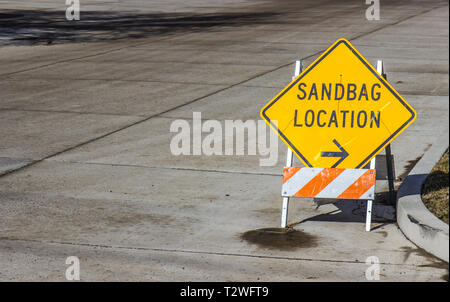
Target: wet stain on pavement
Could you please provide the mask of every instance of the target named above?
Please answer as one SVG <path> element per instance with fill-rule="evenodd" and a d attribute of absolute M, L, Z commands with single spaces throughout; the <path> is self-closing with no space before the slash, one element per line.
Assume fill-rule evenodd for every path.
<path fill-rule="evenodd" d="M 114 226 L 118 227 L 123 226 L 134 225 L 142 223 L 148 223 L 162 225 L 167 225 L 172 219 L 172 217 L 168 215 L 151 214 L 135 213 L 118 213 L 116 214 L 105 217 L 105 221 L 108 226 Z"/>
<path fill-rule="evenodd" d="M 302 248 L 308 248 L 317 247 L 317 237 L 308 233 L 290 228 L 263 228 L 261 229 L 252 230 L 242 233 L 240 236 L 241 239 L 251 244 L 254 244 L 261 248 L 290 251 Z"/>
<path fill-rule="evenodd" d="M 381 234 L 385 239 L 388 235 L 389 234 L 385 231 L 377 231 L 379 232 L 375 232 Z"/>
<path fill-rule="evenodd" d="M 403 261 L 406 262 L 410 256 L 410 255 L 414 254 L 418 256 L 424 257 L 428 260 L 434 263 L 438 263 L 442 261 L 431 254 L 420 248 L 416 248 L 405 246 L 404 246 L 400 248 L 405 253 Z"/>
<path fill-rule="evenodd" d="M 448 282 L 449 280 L 449 264 L 443 261 L 439 261 L 437 262 L 431 263 L 429 264 L 419 265 L 419 267 L 429 267 L 441 269 L 446 270 L 446 274 L 445 272 L 441 277 L 441 279 Z"/>
<path fill-rule="evenodd" d="M 449 264 L 445 262 L 431 254 L 420 248 L 417 248 L 407 247 L 406 246 L 401 249 L 406 253 L 405 255 L 404 262 L 408 259 L 411 254 L 415 254 L 419 256 L 425 257 L 430 263 L 419 265 L 419 267 L 429 267 L 441 269 L 446 270 L 446 274 L 445 272 L 441 277 L 442 280 L 449 281 Z"/>
<path fill-rule="evenodd" d="M 407 177 L 409 173 L 414 167 L 421 158 L 422 158 L 423 154 L 422 155 L 413 160 L 409 160 L 407 165 L 406 165 L 404 169 L 405 169 L 403 173 L 402 173 L 397 177 L 397 181 L 402 181 Z"/>
<path fill-rule="evenodd" d="M 76 22 L 72 22 L 65 19 L 65 14 L 59 11 L 39 10 L 6 10 L 0 12 L 0 36 L 2 44 L 23 44 L 30 45 L 43 43 L 47 45 L 58 43 L 103 41 L 146 38 L 151 35 L 165 35 L 177 33 L 186 33 L 228 29 L 232 27 L 240 27 L 252 25 L 276 23 L 284 23 L 283 19 L 276 18 L 279 14 L 271 12 L 213 13 L 150 13 L 102 11 L 82 11 L 83 18 Z"/>

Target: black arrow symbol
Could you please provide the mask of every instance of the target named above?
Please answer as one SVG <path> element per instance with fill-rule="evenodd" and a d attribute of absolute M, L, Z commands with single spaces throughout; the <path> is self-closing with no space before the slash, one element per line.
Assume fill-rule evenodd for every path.
<path fill-rule="evenodd" d="M 321 152 L 321 156 L 324 157 L 342 157 L 330 168 L 334 168 L 337 166 L 349 155 L 347 151 L 338 143 L 336 139 L 333 139 L 334 144 L 339 148 L 341 152 Z"/>

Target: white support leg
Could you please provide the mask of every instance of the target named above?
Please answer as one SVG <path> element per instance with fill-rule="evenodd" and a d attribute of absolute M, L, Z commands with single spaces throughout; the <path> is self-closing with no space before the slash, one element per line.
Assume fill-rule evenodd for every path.
<path fill-rule="evenodd" d="M 384 70 L 384 65 L 382 60 L 377 60 L 377 71 L 383 78 Z"/>
<path fill-rule="evenodd" d="M 281 228 L 285 228 L 287 224 L 288 211 L 289 201 L 289 197 L 283 197 L 282 214 L 281 224 Z"/>
<path fill-rule="evenodd" d="M 368 233 L 371 229 L 371 223 L 372 209 L 372 205 L 373 201 L 371 200 L 367 200 L 367 204 L 366 221 L 366 231 L 368 231 Z M 375 163 L 376 157 L 375 157 L 371 160 L 370 165 L 370 169 L 375 169 Z"/>
<path fill-rule="evenodd" d="M 366 222 L 366 231 L 369 232 L 370 232 L 371 228 L 371 224 L 372 206 L 372 200 L 367 200 L 367 205 Z"/>
<path fill-rule="evenodd" d="M 287 224 L 288 213 L 289 201 L 289 197 L 283 197 L 282 211 L 281 224 L 281 228 L 285 228 Z M 292 151 L 289 147 L 287 151 L 286 167 L 292 167 L 293 161 L 293 153 Z M 302 65 L 300 60 L 297 60 L 295 65 L 295 69 L 293 78 L 292 79 L 296 78 L 300 73 L 302 69 Z"/>
<path fill-rule="evenodd" d="M 282 214 L 281 223 L 281 227 L 284 228 L 285 228 L 287 224 L 288 212 L 289 201 L 289 197 L 283 197 Z M 292 167 L 293 161 L 293 153 L 291 149 L 289 148 L 288 147 L 287 154 L 286 167 Z"/>

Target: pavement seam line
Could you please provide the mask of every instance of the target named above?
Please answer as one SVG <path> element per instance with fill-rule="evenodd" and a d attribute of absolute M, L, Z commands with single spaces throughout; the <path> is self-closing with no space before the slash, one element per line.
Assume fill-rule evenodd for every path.
<path fill-rule="evenodd" d="M 351 38 L 350 40 L 355 40 L 362 37 L 366 35 L 369 35 L 390 26 L 394 26 L 408 20 L 427 13 L 431 11 L 440 8 L 442 8 L 449 5 L 447 4 L 443 5 L 439 5 L 418 13 L 414 15 L 409 16 L 395 22 L 385 25 L 381 26 L 378 28 L 373 30 L 366 33 L 361 33 L 361 34 Z"/>
<path fill-rule="evenodd" d="M 0 240 L 5 241 L 17 241 L 30 242 L 44 244 L 49 244 L 68 245 L 86 247 L 105 248 L 109 249 L 126 250 L 148 251 L 161 252 L 181 253 L 190 254 L 197 254 L 210 255 L 223 256 L 240 257 L 281 260 L 298 261 L 323 262 L 340 263 L 361 264 L 366 265 L 365 262 L 352 260 L 342 260 L 320 259 L 307 258 L 274 256 L 266 255 L 258 255 L 234 253 L 209 252 L 207 251 L 183 250 L 177 249 L 152 248 L 146 247 L 135 247 L 119 246 L 100 244 L 82 243 L 78 243 L 47 240 L 26 239 L 5 237 L 0 237 Z M 403 266 L 418 267 L 414 264 L 407 264 L 391 263 L 381 262 L 378 264 L 394 266 Z"/>
<path fill-rule="evenodd" d="M 82 115 L 80 114 L 92 115 L 96 115 L 113 116 L 128 117 L 141 118 L 144 116 L 140 115 L 128 115 L 124 114 L 106 113 L 86 112 L 73 111 L 59 110 L 50 110 L 32 109 L 12 108 L 0 108 L 0 111 L 12 111 L 29 112 L 33 112 L 52 113 L 71 114 L 75 114 Z"/>
<path fill-rule="evenodd" d="M 209 83 L 189 82 L 170 81 L 158 80 L 143 80 L 135 79 L 137 80 L 131 79 L 114 79 L 90 78 L 92 79 L 84 78 L 65 78 L 63 79 L 47 77 L 46 78 L 40 77 L 21 77 L 17 78 L 5 78 L 1 81 L 17 81 L 15 82 L 26 80 L 33 80 L 62 81 L 87 81 L 110 82 L 124 82 L 147 83 L 162 83 L 179 84 L 186 85 L 209 86 L 224 86 L 224 84 Z M 226 85 L 232 84 L 231 82 Z M 267 65 L 266 67 L 271 67 Z"/>
<path fill-rule="evenodd" d="M 8 76 L 24 72 L 32 71 L 38 69 L 43 68 L 62 63 L 65 63 L 74 61 L 82 59 L 89 58 L 106 54 L 121 50 L 123 49 L 136 47 L 144 45 L 151 43 L 158 42 L 173 38 L 174 37 L 169 37 L 165 38 L 162 38 L 158 40 L 149 42 L 138 43 L 133 45 L 116 48 L 108 50 L 93 54 L 83 56 L 79 57 L 62 60 L 45 64 L 38 66 L 33 67 L 26 69 L 16 71 L 7 73 L 0 74 L 0 77 L 8 77 Z M 66 44 L 59 44 L 62 45 L 68 45 Z"/>
<path fill-rule="evenodd" d="M 274 176 L 279 177 L 283 174 L 267 173 L 248 172 L 238 171 L 217 170 L 203 169 L 186 168 L 178 167 L 169 167 L 147 166 L 143 165 L 125 164 L 106 163 L 90 162 L 68 161 L 51 159 L 47 159 L 46 162 L 68 163 L 70 164 L 93 165 L 97 165 L 117 167 L 143 168 L 150 169 L 174 170 L 184 171 L 203 172 L 215 173 L 232 174 L 254 175 L 267 176 Z"/>

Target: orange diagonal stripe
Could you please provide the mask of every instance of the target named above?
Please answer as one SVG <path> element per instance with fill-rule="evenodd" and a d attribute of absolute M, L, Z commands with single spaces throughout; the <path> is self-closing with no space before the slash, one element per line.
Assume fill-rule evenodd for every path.
<path fill-rule="evenodd" d="M 313 197 L 320 192 L 338 176 L 346 169 L 325 168 L 319 173 L 309 182 L 302 188 L 298 192 L 293 195 L 299 197 Z"/>
<path fill-rule="evenodd" d="M 301 169 L 303 168 L 299 167 L 285 167 L 283 170 L 283 184 L 287 181 L 293 176 Z"/>
<path fill-rule="evenodd" d="M 375 184 L 375 169 L 371 169 L 367 171 L 352 184 L 342 193 L 336 198 L 347 199 L 358 199 L 368 190 Z"/>

